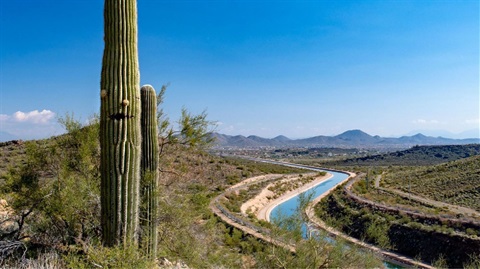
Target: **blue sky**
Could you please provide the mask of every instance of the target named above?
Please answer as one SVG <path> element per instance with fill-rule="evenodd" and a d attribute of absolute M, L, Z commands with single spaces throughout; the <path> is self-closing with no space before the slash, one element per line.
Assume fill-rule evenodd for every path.
<path fill-rule="evenodd" d="M 269 138 L 282 134 L 292 138 L 308 137 L 318 135 L 335 135 L 350 129 L 361 129 L 373 135 L 399 136 L 420 131 L 428 135 L 441 135 L 455 137 L 479 137 L 479 1 L 406 0 L 354 1 L 227 1 L 139 0 L 139 52 L 141 84 L 151 84 L 158 89 L 169 82 L 164 108 L 172 121 L 178 119 L 182 106 L 194 113 L 199 113 L 206 109 L 210 120 L 219 122 L 216 131 L 227 134 L 257 135 Z M 103 42 L 103 0 L 60 1 L 44 0 L 1 1 L 0 6 L 0 132 L 5 136 L 27 139 L 46 137 L 63 132 L 56 119 L 67 112 L 84 121 L 99 111 L 99 87 Z"/>

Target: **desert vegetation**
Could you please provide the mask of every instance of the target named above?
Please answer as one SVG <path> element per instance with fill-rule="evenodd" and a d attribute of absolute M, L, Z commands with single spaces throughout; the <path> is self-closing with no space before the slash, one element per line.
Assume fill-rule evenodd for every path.
<path fill-rule="evenodd" d="M 350 150 L 340 149 L 336 150 L 328 149 L 324 149 L 323 152 L 327 150 L 330 156 L 324 154 L 318 154 L 316 149 L 304 150 L 305 154 L 301 156 L 291 155 L 290 160 L 307 164 L 331 167 L 343 167 L 347 169 L 353 167 L 368 167 L 372 168 L 377 167 L 400 166 L 422 166 L 439 164 L 478 155 L 480 154 L 480 144 L 468 144 L 466 145 L 452 145 L 430 146 L 415 146 L 408 149 L 384 153 L 372 150 Z"/>
<path fill-rule="evenodd" d="M 435 200 L 447 202 L 448 203 L 468 207 L 480 211 L 480 192 L 478 188 L 480 185 L 480 156 L 474 156 L 469 158 L 428 167 L 421 167 L 388 173 L 384 177 L 382 184 L 387 187 L 391 187 L 397 189 L 407 192 L 411 192 L 415 194 Z"/>
<path fill-rule="evenodd" d="M 151 260 L 145 248 L 128 246 L 106 247 L 102 244 L 100 218 L 100 190 L 99 123 L 94 121 L 91 125 L 83 126 L 71 116 L 60 119 L 70 133 L 52 139 L 24 142 L 13 147 L 9 146 L 1 147 L 2 151 L 17 151 L 14 155 L 25 162 L 2 171 L 2 193 L 4 214 L 2 220 L 1 241 L 7 245 L 2 245 L 2 267 L 27 268 L 49 266 L 60 268 L 89 268 L 101 266 L 105 268 L 150 268 L 158 264 L 162 266 L 171 263 L 182 264 L 192 268 L 221 266 L 231 268 L 261 268 L 271 264 L 284 265 L 290 268 L 304 264 L 331 265 L 347 263 L 341 259 L 346 250 L 339 246 L 333 247 L 321 244 L 313 248 L 313 241 L 302 241 L 297 238 L 300 251 L 295 254 L 276 246 L 272 246 L 223 223 L 213 215 L 208 206 L 211 200 L 230 186 L 252 176 L 268 174 L 299 173 L 297 169 L 239 159 L 211 155 L 197 147 L 188 146 L 189 143 L 171 143 L 164 145 L 159 168 L 161 174 L 157 191 L 159 213 L 157 223 L 158 240 L 156 261 Z M 347 264 L 377 263 L 376 259 L 365 260 L 353 254 L 353 249 Z M 323 249 L 333 251 L 327 259 L 310 260 L 312 256 Z M 285 232 L 277 231 L 278 236 L 288 236 Z"/>
<path fill-rule="evenodd" d="M 56 253 L 48 257 L 57 257 L 65 267 L 85 266 L 90 268 L 96 264 L 113 267 L 120 266 L 121 262 L 149 266 L 142 258 L 143 250 L 116 248 L 110 249 L 102 247 L 101 241 L 100 210 L 100 188 L 98 123 L 83 127 L 70 117 L 64 120 L 70 132 L 66 135 L 47 140 L 29 141 L 17 146 L 17 150 L 10 147 L 3 147 L 2 151 L 18 151 L 14 155 L 24 160 L 24 164 L 13 166 L 7 171 L 2 171 L 2 194 L 8 214 L 2 220 L 1 242 L 20 242 L 11 246 L 8 252 L 2 252 L 4 266 L 8 265 L 10 261 L 18 267 L 20 262 L 38 258 L 40 253 Z M 282 167 L 276 171 L 276 166 L 212 156 L 196 149 L 177 144 L 165 147 L 160 169 L 163 173 L 158 190 L 159 205 L 158 236 L 158 257 L 167 257 L 171 260 L 181 259 L 187 261 L 191 266 L 212 265 L 224 259 L 214 258 L 208 261 L 203 259 L 204 250 L 214 255 L 232 255 L 232 261 L 237 259 L 239 254 L 224 248 L 223 243 L 224 232 L 226 228 L 218 230 L 218 226 L 223 227 L 207 208 L 208 204 L 212 196 L 232 183 L 237 182 L 251 175 L 287 171 Z M 120 255 L 132 255 L 131 260 L 124 260 Z M 211 240 L 208 248 L 203 247 L 206 239 Z M 103 255 L 112 259 L 99 260 Z"/>

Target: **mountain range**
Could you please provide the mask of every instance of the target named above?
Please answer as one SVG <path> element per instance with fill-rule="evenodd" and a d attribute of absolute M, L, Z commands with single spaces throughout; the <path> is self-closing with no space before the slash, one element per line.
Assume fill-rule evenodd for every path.
<path fill-rule="evenodd" d="M 234 136 L 217 133 L 211 133 L 215 140 L 214 145 L 218 148 L 226 147 L 241 148 L 283 147 L 329 147 L 350 148 L 354 147 L 369 148 L 404 148 L 419 145 L 448 145 L 471 144 L 480 143 L 480 139 L 476 138 L 464 139 L 455 139 L 440 137 L 436 137 L 426 136 L 420 133 L 410 136 L 404 136 L 397 138 L 374 136 L 368 134 L 360 130 L 350 130 L 335 136 L 317 136 L 301 139 L 291 139 L 282 135 L 270 139 L 253 135 L 246 137 L 242 135 L 238 135 Z"/>

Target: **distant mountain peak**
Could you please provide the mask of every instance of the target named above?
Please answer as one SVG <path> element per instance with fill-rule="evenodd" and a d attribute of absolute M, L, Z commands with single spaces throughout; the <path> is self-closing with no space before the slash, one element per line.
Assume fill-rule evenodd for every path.
<path fill-rule="evenodd" d="M 360 130 L 356 129 L 354 130 L 350 130 L 336 136 L 334 137 L 346 140 L 360 140 L 371 139 L 374 137 Z"/>
<path fill-rule="evenodd" d="M 352 129 L 354 130 L 349 130 L 342 133 L 336 136 L 354 135 L 365 135 L 370 136 L 370 135 L 361 130 L 357 129 Z"/>
<path fill-rule="evenodd" d="M 273 140 L 282 142 L 285 141 L 290 141 L 291 139 L 283 135 L 278 135 L 280 136 L 275 136 L 277 137 L 273 138 Z"/>
<path fill-rule="evenodd" d="M 420 133 L 418 133 L 412 136 L 414 138 L 426 138 L 428 137 Z"/>

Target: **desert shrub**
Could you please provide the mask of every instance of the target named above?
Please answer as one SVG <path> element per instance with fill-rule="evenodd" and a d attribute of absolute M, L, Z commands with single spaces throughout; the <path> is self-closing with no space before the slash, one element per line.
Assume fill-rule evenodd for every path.
<path fill-rule="evenodd" d="M 464 264 L 464 268 L 469 269 L 475 269 L 480 268 L 480 255 L 472 255 L 467 263 Z"/>
<path fill-rule="evenodd" d="M 120 246 L 109 248 L 99 246 L 91 246 L 88 250 L 85 255 L 77 255 L 73 253 L 67 254 L 64 258 L 67 267 L 70 268 L 86 269 L 91 268 L 100 268 L 137 269 L 147 269 L 154 268 L 155 266 L 154 262 L 149 259 L 139 250 L 137 246 Z"/>
<path fill-rule="evenodd" d="M 387 249 L 391 247 L 391 246 L 388 234 L 389 228 L 390 228 L 388 223 L 377 219 L 372 221 L 367 224 L 367 228 L 365 232 L 367 239 L 373 241 L 377 245 L 384 249 Z"/>
<path fill-rule="evenodd" d="M 29 251 L 46 250 L 52 250 L 69 251 L 75 249 L 82 252 L 88 242 L 97 240 L 100 233 L 99 224 L 99 218 L 100 208 L 99 204 L 98 141 L 98 123 L 83 127 L 71 117 L 67 116 L 62 122 L 69 133 L 49 140 L 31 141 L 25 143 L 25 163 L 17 168 L 11 170 L 5 183 L 3 190 L 9 203 L 15 211 L 18 228 L 15 233 L 10 234 L 10 239 L 19 240 L 28 239 L 26 244 Z"/>

